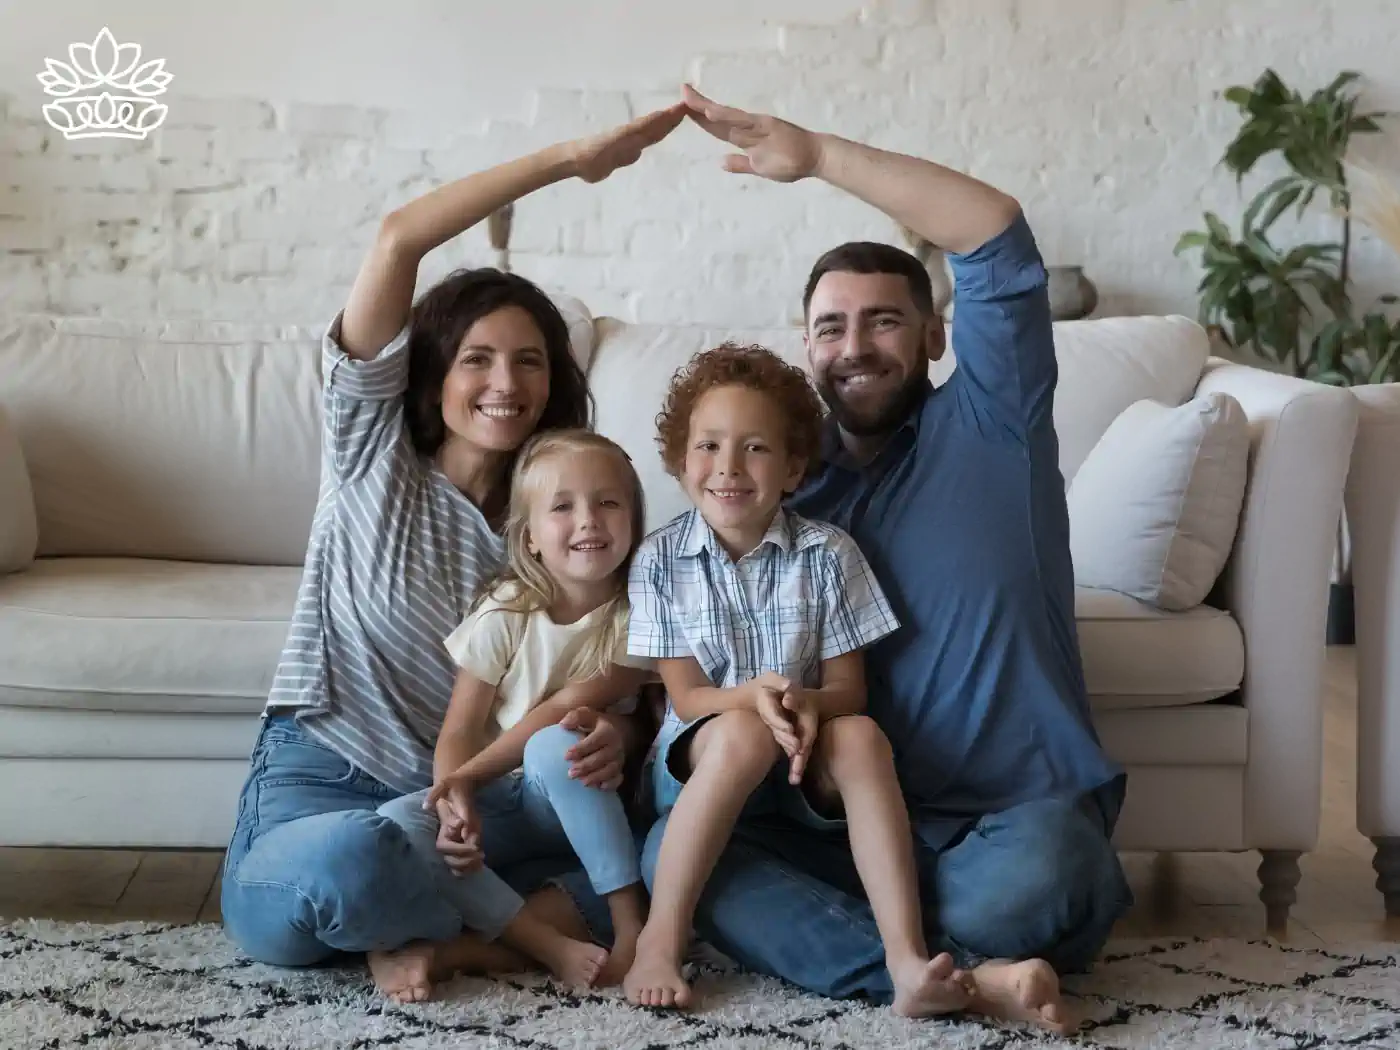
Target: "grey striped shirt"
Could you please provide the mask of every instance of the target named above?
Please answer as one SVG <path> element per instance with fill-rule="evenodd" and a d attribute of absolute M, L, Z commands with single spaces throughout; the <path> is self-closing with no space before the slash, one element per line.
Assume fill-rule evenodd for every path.
<path fill-rule="evenodd" d="M 296 706 L 299 723 L 309 734 L 382 783 L 405 794 L 431 784 L 433 750 L 457 673 L 443 642 L 462 621 L 477 590 L 502 566 L 505 547 L 476 506 L 432 463 L 417 455 L 404 427 L 403 400 L 408 375 L 407 328 L 371 361 L 357 361 L 340 350 L 338 316 L 323 340 L 324 430 L 321 489 L 296 606 L 267 707 Z"/>

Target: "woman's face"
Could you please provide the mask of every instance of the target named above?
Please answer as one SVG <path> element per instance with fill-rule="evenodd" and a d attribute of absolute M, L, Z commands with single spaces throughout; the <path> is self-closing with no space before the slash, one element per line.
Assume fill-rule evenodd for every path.
<path fill-rule="evenodd" d="M 489 451 L 508 452 L 518 448 L 534 431 L 546 406 L 550 389 L 549 363 L 544 337 L 528 310 L 511 304 L 478 319 L 466 333 L 442 385 L 442 409 L 444 422 L 450 433 L 476 447 Z"/>

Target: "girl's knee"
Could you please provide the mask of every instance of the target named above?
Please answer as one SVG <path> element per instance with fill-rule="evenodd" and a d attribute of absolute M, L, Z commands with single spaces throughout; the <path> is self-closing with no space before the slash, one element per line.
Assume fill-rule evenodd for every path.
<path fill-rule="evenodd" d="M 570 763 L 566 753 L 582 739 L 582 734 L 562 727 L 556 724 L 539 730 L 532 735 L 526 744 L 523 756 L 523 767 L 527 776 L 533 777 L 562 775 L 567 777 Z"/>

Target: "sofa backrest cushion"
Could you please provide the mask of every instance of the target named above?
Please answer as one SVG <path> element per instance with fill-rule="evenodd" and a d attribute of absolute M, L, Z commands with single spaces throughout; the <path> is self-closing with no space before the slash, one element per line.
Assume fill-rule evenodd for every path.
<path fill-rule="evenodd" d="M 302 562 L 318 487 L 320 442 L 319 332 L 309 329 L 202 322 L 122 322 L 33 316 L 0 318 L 0 401 L 18 432 L 30 474 L 39 527 L 39 555 L 127 556 L 238 563 L 296 565 Z"/>
<path fill-rule="evenodd" d="M 1060 465 L 1067 484 L 1113 420 L 1135 401 L 1149 399 L 1175 406 L 1191 398 L 1210 352 L 1205 330 L 1185 317 L 1101 318 L 1055 324 L 1055 341 L 1059 374 L 1054 413 L 1060 448 Z M 728 341 L 767 346 L 788 361 L 806 368 L 806 356 L 800 327 L 734 328 L 625 323 L 609 317 L 596 321 L 597 344 L 589 378 L 597 403 L 597 429 L 622 444 L 634 461 L 646 491 L 648 529 L 659 527 L 689 506 L 680 485 L 664 471 L 655 442 L 655 419 L 672 374 L 696 353 Z M 943 383 L 956 367 L 956 346 L 929 370 L 935 385 Z"/>

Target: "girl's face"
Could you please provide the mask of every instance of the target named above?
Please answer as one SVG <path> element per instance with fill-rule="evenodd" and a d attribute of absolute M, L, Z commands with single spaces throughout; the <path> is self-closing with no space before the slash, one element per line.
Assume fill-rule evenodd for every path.
<path fill-rule="evenodd" d="M 591 585 L 611 581 L 633 547 L 632 481 L 617 456 L 598 449 L 561 452 L 541 465 L 543 473 L 530 508 L 527 543 L 528 553 L 537 557 L 550 576 L 561 586 Z"/>

